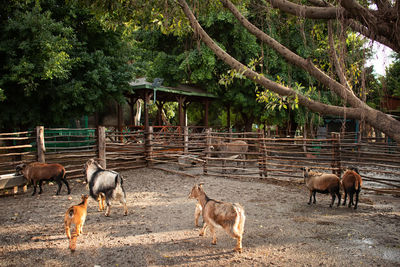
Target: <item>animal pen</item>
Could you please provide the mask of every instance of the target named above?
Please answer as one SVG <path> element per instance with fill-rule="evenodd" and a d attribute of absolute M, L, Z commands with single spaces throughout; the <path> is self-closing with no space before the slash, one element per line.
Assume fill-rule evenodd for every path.
<path fill-rule="evenodd" d="M 0 189 L 7 194 L 17 193 L 19 188 L 26 190 L 26 182 L 23 177 L 15 175 L 15 168 L 17 164 L 37 161 L 51 163 L 59 163 L 65 166 L 68 179 L 83 178 L 83 165 L 89 158 L 96 158 L 103 166 L 113 170 L 124 170 L 147 167 L 159 169 L 196 178 L 196 173 L 222 177 L 254 179 L 270 179 L 293 182 L 303 182 L 301 167 L 306 166 L 318 171 L 341 174 L 347 166 L 357 166 L 364 181 L 363 189 L 372 190 L 383 193 L 400 194 L 400 150 L 397 144 L 388 142 L 386 138 L 363 138 L 355 134 L 348 133 L 344 135 L 333 133 L 324 139 L 313 139 L 300 137 L 286 138 L 267 136 L 262 132 L 244 132 L 238 133 L 222 132 L 196 127 L 149 127 L 149 131 L 139 130 L 129 130 L 119 131 L 103 127 L 78 129 L 68 129 L 62 128 L 50 129 L 39 126 L 33 131 L 6 133 L 0 133 Z M 221 142 L 227 147 L 237 140 L 245 141 L 248 148 L 245 152 L 229 151 L 219 151 L 214 148 Z"/>

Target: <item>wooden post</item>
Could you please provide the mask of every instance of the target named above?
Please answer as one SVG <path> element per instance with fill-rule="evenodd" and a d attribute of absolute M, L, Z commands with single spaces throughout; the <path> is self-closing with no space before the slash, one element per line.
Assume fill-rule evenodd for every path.
<path fill-rule="evenodd" d="M 338 175 L 340 178 L 341 176 L 341 164 L 340 145 L 340 133 L 331 133 L 331 138 L 335 140 L 332 141 L 332 150 L 333 156 L 331 165 L 334 170 L 332 170 L 332 173 Z"/>
<path fill-rule="evenodd" d="M 119 134 L 119 139 L 120 143 L 123 143 L 123 113 L 122 106 L 119 102 L 117 105 L 118 108 L 117 109 L 118 116 L 117 123 L 118 124 L 117 127 Z"/>
<path fill-rule="evenodd" d="M 36 134 L 37 152 L 37 158 L 38 162 L 46 163 L 45 162 L 45 151 L 46 151 L 45 147 L 44 130 L 44 126 L 37 126 L 36 129 Z"/>
<path fill-rule="evenodd" d="M 263 131 L 259 131 L 258 136 L 258 162 L 260 174 L 260 177 L 263 177 L 263 175 L 266 175 L 266 157 L 264 152 L 265 148 L 264 136 L 264 132 Z"/>
<path fill-rule="evenodd" d="M 184 136 L 184 153 L 185 155 L 188 154 L 189 139 L 188 128 L 189 127 L 185 126 L 183 131 L 184 135 L 183 138 Z"/>
<path fill-rule="evenodd" d="M 106 142 L 105 127 L 103 126 L 99 126 L 97 129 L 98 136 L 97 137 L 98 152 L 98 156 L 100 163 L 100 165 L 104 168 L 106 168 Z"/>
<path fill-rule="evenodd" d="M 150 96 L 148 90 L 145 91 L 144 108 L 144 112 L 145 128 L 145 132 L 148 132 L 149 130 L 149 108 L 148 106 L 150 102 Z"/>
<path fill-rule="evenodd" d="M 206 175 L 208 171 L 207 168 L 208 161 L 208 157 L 210 157 L 211 143 L 211 128 L 207 128 L 206 131 L 206 141 L 205 156 L 206 158 L 203 167 L 203 173 Z"/>
<path fill-rule="evenodd" d="M 152 153 L 153 149 L 152 147 L 153 131 L 153 127 L 151 126 L 150 125 L 148 131 L 145 132 L 145 150 L 147 166 L 150 167 L 152 164 L 153 166 L 152 157 Z"/>

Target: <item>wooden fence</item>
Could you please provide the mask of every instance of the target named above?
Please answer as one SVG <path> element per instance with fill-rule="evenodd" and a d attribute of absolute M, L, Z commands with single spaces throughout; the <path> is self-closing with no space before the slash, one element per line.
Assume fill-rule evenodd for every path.
<path fill-rule="evenodd" d="M 362 138 L 354 134 L 341 135 L 335 132 L 323 139 L 308 139 L 300 137 L 290 138 L 282 138 L 266 136 L 261 132 L 237 133 L 213 132 L 210 128 L 200 132 L 198 127 L 188 127 L 171 130 L 158 127 L 150 127 L 149 131 L 125 129 L 121 132 L 111 128 L 100 127 L 96 129 L 47 129 L 38 126 L 34 131 L 11 133 L 0 133 L 0 175 L 8 177 L 15 172 L 15 166 L 23 162 L 39 161 L 63 164 L 67 170 L 68 178 L 83 178 L 82 172 L 83 164 L 90 158 L 97 158 L 107 169 L 124 170 L 144 167 L 159 168 L 168 171 L 193 176 L 200 174 L 241 178 L 275 179 L 289 181 L 301 181 L 302 177 L 301 167 L 307 166 L 321 171 L 341 174 L 347 166 L 357 166 L 365 182 L 364 189 L 393 193 L 400 193 L 400 150 L 397 145 L 381 138 Z M 248 150 L 243 158 L 229 156 L 212 148 L 222 141 L 228 145 L 237 139 L 247 142 Z M 4 180 L 0 178 L 0 188 L 16 187 L 15 183 L 4 184 Z"/>

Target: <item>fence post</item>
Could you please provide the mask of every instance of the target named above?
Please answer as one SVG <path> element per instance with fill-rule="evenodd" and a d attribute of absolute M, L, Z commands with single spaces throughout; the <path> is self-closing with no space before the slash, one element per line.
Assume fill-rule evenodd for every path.
<path fill-rule="evenodd" d="M 340 133 L 331 133 L 331 138 L 333 139 L 332 143 L 332 147 L 333 157 L 331 165 L 333 169 L 332 172 L 340 177 L 341 177 L 341 164 L 340 145 Z"/>
<path fill-rule="evenodd" d="M 207 168 L 208 160 L 209 156 L 210 158 L 211 142 L 211 128 L 207 128 L 206 131 L 206 140 L 205 157 L 205 161 L 203 167 L 203 174 L 205 174 L 205 176 L 208 172 Z"/>
<path fill-rule="evenodd" d="M 145 146 L 146 162 L 148 167 L 152 165 L 152 153 L 153 149 L 152 145 L 153 133 L 153 127 L 151 126 L 148 127 L 148 132 L 145 132 Z"/>
<path fill-rule="evenodd" d="M 36 134 L 37 152 L 38 162 L 40 162 L 45 163 L 45 151 L 46 151 L 45 147 L 44 130 L 44 126 L 37 126 L 36 129 Z"/>
<path fill-rule="evenodd" d="M 261 178 L 265 174 L 266 166 L 266 157 L 264 151 L 264 145 L 265 147 L 264 138 L 264 133 L 263 131 L 259 131 L 258 134 L 258 156 L 258 161 L 260 176 Z"/>
<path fill-rule="evenodd" d="M 98 152 L 98 156 L 100 163 L 100 165 L 104 168 L 106 168 L 106 140 L 105 127 L 103 126 L 98 126 L 97 132 L 98 134 L 97 138 Z"/>

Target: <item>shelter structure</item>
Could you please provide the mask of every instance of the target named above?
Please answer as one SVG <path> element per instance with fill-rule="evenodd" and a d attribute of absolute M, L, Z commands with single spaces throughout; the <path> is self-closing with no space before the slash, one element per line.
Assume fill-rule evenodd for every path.
<path fill-rule="evenodd" d="M 179 110 L 178 114 L 179 116 L 179 126 L 183 127 L 187 126 L 186 115 L 187 109 L 190 103 L 195 102 L 201 102 L 204 106 L 204 126 L 208 128 L 208 119 L 209 105 L 212 100 L 217 98 L 216 96 L 197 86 L 179 85 L 176 87 L 166 87 L 161 85 L 162 81 L 161 79 L 155 79 L 154 83 L 147 82 L 145 78 L 140 78 L 130 83 L 131 89 L 125 96 L 128 100 L 132 117 L 133 111 L 133 107 L 137 100 L 142 99 L 144 102 L 144 127 L 147 131 L 149 127 L 149 111 L 148 107 L 151 100 L 157 105 L 158 111 L 157 122 L 160 127 L 162 124 L 161 114 L 163 106 L 166 102 L 178 102 Z M 118 128 L 122 128 L 122 111 L 118 111 Z M 134 121 L 132 118 L 131 123 L 134 127 Z"/>

